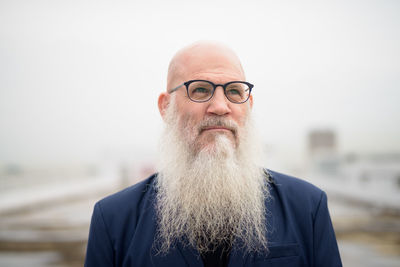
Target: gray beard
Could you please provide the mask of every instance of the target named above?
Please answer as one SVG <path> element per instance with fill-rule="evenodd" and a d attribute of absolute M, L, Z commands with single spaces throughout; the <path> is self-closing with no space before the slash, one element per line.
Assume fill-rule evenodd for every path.
<path fill-rule="evenodd" d="M 265 200 L 269 195 L 266 185 L 266 178 L 258 163 L 261 158 L 260 148 L 252 135 L 252 125 L 249 119 L 243 128 L 236 131 L 237 139 L 237 144 L 233 144 L 231 140 L 223 133 L 216 134 L 212 145 L 199 150 L 195 142 L 199 131 L 188 119 L 180 118 L 172 100 L 166 115 L 166 127 L 161 140 L 160 154 L 161 158 L 160 171 L 156 181 L 157 190 L 156 207 L 158 227 L 158 233 L 155 244 L 159 253 L 166 253 L 179 242 L 184 246 L 192 246 L 202 253 L 212 250 L 212 245 L 225 244 L 232 246 L 234 241 L 246 252 L 262 252 L 267 250 L 266 227 L 265 214 L 266 216 Z M 211 118 L 208 122 L 221 119 Z"/>

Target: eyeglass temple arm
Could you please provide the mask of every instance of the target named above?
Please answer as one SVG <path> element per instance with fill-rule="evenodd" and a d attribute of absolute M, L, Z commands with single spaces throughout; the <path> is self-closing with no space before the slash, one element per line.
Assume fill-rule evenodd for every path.
<path fill-rule="evenodd" d="M 174 88 L 169 91 L 169 93 L 172 93 L 179 89 L 180 87 L 184 85 L 184 83 L 181 84 Z"/>

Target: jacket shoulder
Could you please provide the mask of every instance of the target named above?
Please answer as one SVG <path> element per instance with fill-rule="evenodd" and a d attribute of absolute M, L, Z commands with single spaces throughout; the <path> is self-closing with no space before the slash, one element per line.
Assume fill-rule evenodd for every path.
<path fill-rule="evenodd" d="M 137 228 L 140 224 L 141 218 L 150 223 L 153 216 L 154 185 L 156 173 L 145 180 L 118 192 L 104 198 L 96 203 L 93 211 L 90 229 L 86 260 L 85 266 L 122 266 L 122 261 L 124 260 L 130 245 L 133 241 L 134 237 L 137 232 Z"/>
<path fill-rule="evenodd" d="M 269 170 L 267 172 L 270 177 L 270 184 L 272 188 L 276 190 L 280 198 L 287 200 L 287 202 L 295 206 L 307 204 L 307 206 L 317 208 L 322 198 L 326 198 L 326 194 L 321 189 L 314 185 L 308 182 L 298 178 L 292 176 Z"/>
<path fill-rule="evenodd" d="M 154 181 L 157 174 L 154 174 L 142 181 L 126 188 L 118 192 L 108 196 L 102 199 L 96 203 L 96 206 L 99 206 L 102 211 L 103 216 L 119 216 L 126 214 L 132 214 L 132 211 L 136 211 L 140 210 L 140 206 L 145 198 L 154 191 Z"/>
<path fill-rule="evenodd" d="M 270 182 L 283 189 L 284 190 L 293 191 L 300 191 L 304 192 L 320 194 L 322 190 L 316 186 L 302 179 L 292 176 L 269 170 L 266 172 L 269 174 L 270 178 Z"/>
<path fill-rule="evenodd" d="M 303 252 L 302 259 L 303 263 L 302 266 L 342 266 L 336 240 L 327 205 L 327 198 L 325 192 L 310 183 L 295 177 L 272 171 L 266 170 L 270 177 L 269 182 L 269 187 L 271 195 L 269 204 L 275 217 L 269 217 L 275 231 L 271 239 L 278 243 L 289 239 L 283 239 L 293 234 L 294 238 L 289 238 L 290 242 L 294 242 L 299 244 Z"/>

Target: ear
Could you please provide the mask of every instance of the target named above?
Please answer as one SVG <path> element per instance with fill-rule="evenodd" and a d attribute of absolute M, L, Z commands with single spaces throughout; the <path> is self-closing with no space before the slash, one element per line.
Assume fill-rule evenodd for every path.
<path fill-rule="evenodd" d="M 166 92 L 162 92 L 159 97 L 158 100 L 158 105 L 159 111 L 163 119 L 164 119 L 166 111 L 170 102 L 170 94 L 169 94 Z"/>
<path fill-rule="evenodd" d="M 249 101 L 250 107 L 251 109 L 253 106 L 253 95 L 250 95 Z"/>

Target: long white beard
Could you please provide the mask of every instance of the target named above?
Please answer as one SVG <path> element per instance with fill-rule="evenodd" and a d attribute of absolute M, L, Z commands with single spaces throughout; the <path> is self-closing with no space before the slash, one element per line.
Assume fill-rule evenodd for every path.
<path fill-rule="evenodd" d="M 157 194 L 156 207 L 158 219 L 158 236 L 156 240 L 156 246 L 159 252 L 166 253 L 179 242 L 185 246 L 193 246 L 201 253 L 211 250 L 211 245 L 220 244 L 227 244 L 232 245 L 233 240 L 247 252 L 259 252 L 267 250 L 265 210 L 265 200 L 268 196 L 268 191 L 266 185 L 266 178 L 261 167 L 257 164 L 261 158 L 259 147 L 251 135 L 252 125 L 248 119 L 242 130 L 238 129 L 237 134 L 237 146 L 224 134 L 217 134 L 211 145 L 197 151 L 195 141 L 199 131 L 191 122 L 180 118 L 172 100 L 166 115 L 166 127 L 161 140 L 161 152 L 160 173 L 157 178 Z"/>

